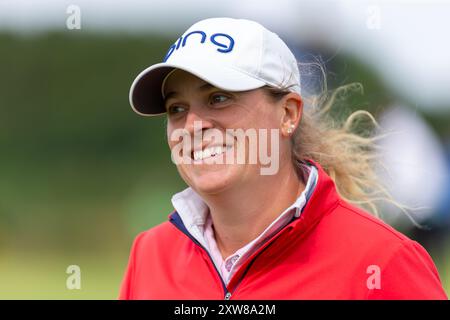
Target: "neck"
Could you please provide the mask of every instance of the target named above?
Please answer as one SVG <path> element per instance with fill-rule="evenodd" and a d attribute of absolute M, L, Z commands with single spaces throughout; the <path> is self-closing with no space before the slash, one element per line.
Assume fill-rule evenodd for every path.
<path fill-rule="evenodd" d="M 280 171 L 275 175 L 260 176 L 255 180 L 237 188 L 225 191 L 215 195 L 202 195 L 210 210 L 215 232 L 215 236 L 218 247 L 224 259 L 259 236 L 279 215 L 295 201 L 305 188 L 305 184 L 298 178 L 295 167 L 290 162 L 286 166 L 280 167 Z"/>

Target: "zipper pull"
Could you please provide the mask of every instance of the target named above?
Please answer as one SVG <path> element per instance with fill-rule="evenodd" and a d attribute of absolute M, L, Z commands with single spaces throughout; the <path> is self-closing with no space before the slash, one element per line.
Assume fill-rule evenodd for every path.
<path fill-rule="evenodd" d="M 229 292 L 227 292 L 224 298 L 226 300 L 230 300 L 231 296 L 231 293 Z"/>

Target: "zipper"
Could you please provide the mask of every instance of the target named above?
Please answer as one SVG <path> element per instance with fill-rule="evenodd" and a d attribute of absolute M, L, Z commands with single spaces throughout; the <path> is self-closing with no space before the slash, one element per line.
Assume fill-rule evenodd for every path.
<path fill-rule="evenodd" d="M 179 225 L 177 221 L 171 216 L 170 218 L 170 222 L 182 232 L 187 236 L 198 246 L 207 254 L 221 282 L 223 288 L 224 294 L 224 300 L 230 300 L 231 296 L 231 293 L 229 292 L 225 283 L 211 256 L 206 248 L 205 248 L 189 233 L 180 218 L 181 225 Z"/>
<path fill-rule="evenodd" d="M 221 282 L 223 288 L 224 294 L 224 300 L 230 300 L 232 296 L 232 293 L 234 293 L 240 284 L 255 260 L 258 256 L 274 243 L 274 242 L 285 230 L 289 229 L 289 225 L 298 218 L 293 217 L 290 222 L 273 235 L 269 241 L 265 243 L 263 247 L 258 250 L 254 255 L 249 257 L 248 263 L 239 280 L 232 291 L 233 292 L 229 292 L 227 287 L 221 276 L 219 271 L 216 266 L 211 256 L 206 248 L 201 245 L 187 230 L 178 214 L 175 212 L 179 219 L 174 218 L 171 214 L 170 218 L 170 222 L 177 228 L 182 232 L 189 238 L 207 254 Z"/>
<path fill-rule="evenodd" d="M 261 248 L 251 256 L 248 259 L 249 262 L 247 264 L 239 279 L 239 280 L 234 287 L 231 294 L 231 292 L 230 291 L 227 301 L 231 296 L 233 292 L 234 295 L 234 293 L 237 289 L 243 280 L 248 271 L 255 261 L 257 257 L 261 254 L 274 243 L 277 238 L 286 230 L 289 229 L 289 224 L 296 218 L 293 218 L 289 223 L 272 236 L 270 240 L 264 244 L 262 248 Z"/>

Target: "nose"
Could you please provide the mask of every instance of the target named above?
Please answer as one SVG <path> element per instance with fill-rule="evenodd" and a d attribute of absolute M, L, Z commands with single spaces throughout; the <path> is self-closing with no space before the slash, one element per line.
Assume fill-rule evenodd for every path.
<path fill-rule="evenodd" d="M 213 127 L 213 123 L 204 116 L 197 111 L 192 109 L 188 111 L 188 112 L 185 123 L 184 128 L 191 136 L 195 134 L 211 128 Z"/>

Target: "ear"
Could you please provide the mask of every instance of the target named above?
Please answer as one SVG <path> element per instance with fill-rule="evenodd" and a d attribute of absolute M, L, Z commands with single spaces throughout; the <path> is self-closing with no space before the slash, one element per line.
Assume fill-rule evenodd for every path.
<path fill-rule="evenodd" d="M 283 116 L 281 126 L 281 131 L 282 135 L 288 137 L 292 135 L 295 131 L 301 119 L 303 111 L 303 101 L 300 95 L 297 93 L 292 92 L 284 96 L 282 105 L 283 111 Z"/>

